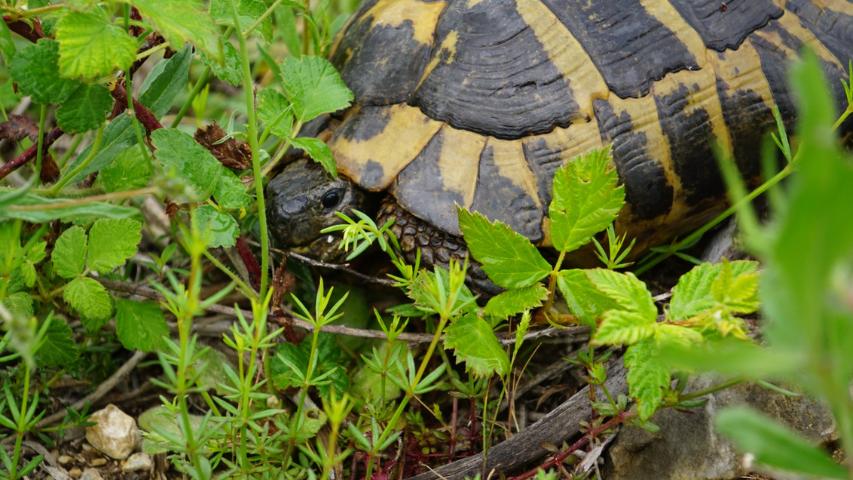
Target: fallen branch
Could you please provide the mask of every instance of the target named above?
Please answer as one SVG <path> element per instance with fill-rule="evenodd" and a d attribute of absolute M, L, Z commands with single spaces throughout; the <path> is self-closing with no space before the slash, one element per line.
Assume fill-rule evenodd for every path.
<path fill-rule="evenodd" d="M 580 431 L 581 422 L 588 421 L 593 414 L 589 399 L 589 387 L 586 386 L 534 424 L 505 441 L 500 443 L 489 449 L 484 466 L 482 453 L 462 459 L 410 478 L 408 480 L 428 480 L 437 479 L 462 480 L 467 476 L 473 476 L 480 472 L 483 478 L 498 478 L 490 472 L 503 473 L 517 469 L 544 457 L 550 453 L 546 445 L 559 445 Z M 625 370 L 620 359 L 615 359 L 608 373 L 607 388 L 612 395 L 624 394 L 627 390 Z"/>

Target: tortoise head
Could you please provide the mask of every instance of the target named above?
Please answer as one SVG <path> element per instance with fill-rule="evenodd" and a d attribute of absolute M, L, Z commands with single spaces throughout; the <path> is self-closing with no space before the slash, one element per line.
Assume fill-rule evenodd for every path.
<path fill-rule="evenodd" d="M 290 164 L 268 184 L 266 193 L 268 225 L 273 240 L 282 247 L 302 247 L 296 250 L 325 261 L 337 261 L 344 252 L 338 249 L 338 237 L 320 232 L 325 228 L 342 222 L 335 213 L 339 211 L 351 216 L 354 209 L 363 210 L 366 204 L 366 194 L 352 182 L 342 177 L 334 178 L 315 162 L 303 158 Z"/>

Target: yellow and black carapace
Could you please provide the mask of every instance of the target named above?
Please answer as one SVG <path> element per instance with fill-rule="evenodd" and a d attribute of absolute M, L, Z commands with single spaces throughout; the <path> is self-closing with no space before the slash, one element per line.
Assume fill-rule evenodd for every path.
<path fill-rule="evenodd" d="M 627 204 L 618 224 L 647 246 L 697 225 L 724 205 L 724 189 L 712 149 L 715 143 L 732 150 L 745 177 L 757 177 L 762 136 L 774 126 L 773 107 L 791 127 L 797 115 L 787 82 L 789 65 L 806 46 L 819 56 L 840 108 L 846 106 L 842 86 L 853 51 L 853 2 L 844 0 L 446 0 L 368 0 L 348 24 L 333 48 L 332 59 L 353 91 L 357 104 L 339 116 L 329 139 L 342 179 L 331 179 L 306 161 L 290 164 L 269 186 L 271 229 L 275 237 L 286 244 L 328 243 L 319 230 L 337 220 L 333 211 L 358 208 L 367 191 L 389 193 L 379 214 L 397 216 L 396 230 L 406 251 L 422 248 L 426 262 L 446 263 L 450 257 L 464 254 L 456 213 L 457 204 L 504 222 L 542 247 L 550 244 L 546 217 L 554 171 L 563 163 L 591 149 L 611 144 L 614 164 L 626 189 Z"/>

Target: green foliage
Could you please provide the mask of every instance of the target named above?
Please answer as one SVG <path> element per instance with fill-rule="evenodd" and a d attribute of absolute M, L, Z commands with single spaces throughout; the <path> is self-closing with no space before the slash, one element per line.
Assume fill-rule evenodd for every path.
<path fill-rule="evenodd" d="M 64 287 L 63 297 L 75 311 L 80 314 L 86 328 L 90 331 L 99 330 L 109 319 L 112 313 L 112 299 L 102 284 L 91 278 L 85 277 L 76 277 Z"/>
<path fill-rule="evenodd" d="M 113 100 L 108 90 L 100 85 L 81 85 L 61 106 L 56 113 L 58 125 L 65 131 L 77 133 L 95 129 L 101 126 L 112 107 Z"/>
<path fill-rule="evenodd" d="M 473 314 L 468 314 L 457 319 L 447 328 L 444 342 L 445 348 L 454 349 L 457 358 L 464 361 L 467 369 L 472 375 L 480 377 L 487 377 L 494 374 L 505 375 L 509 372 L 510 364 L 509 359 L 506 352 L 497 340 L 490 325 L 481 318 Z"/>
<path fill-rule="evenodd" d="M 308 56 L 296 57 L 287 57 L 281 66 L 281 73 L 283 80 L 283 91 L 291 103 L 295 117 L 300 122 L 305 122 L 315 118 L 325 113 L 330 113 L 340 110 L 349 106 L 354 97 L 330 62 L 322 57 Z"/>
<path fill-rule="evenodd" d="M 199 0 L 183 0 L 179 1 L 165 0 L 131 0 L 132 5 L 139 9 L 144 18 L 148 19 L 154 26 L 176 50 L 182 48 L 185 43 L 191 43 L 207 54 L 217 56 L 217 35 L 214 22 Z"/>
<path fill-rule="evenodd" d="M 68 78 L 95 79 L 109 74 L 116 70 L 126 70 L 136 58 L 136 40 L 123 29 L 113 24 L 104 11 L 96 9 L 90 12 L 70 11 L 61 18 L 55 27 L 56 37 L 59 47 L 59 74 Z"/>
<path fill-rule="evenodd" d="M 25 95 L 29 95 L 35 102 L 43 104 L 56 104 L 64 102 L 81 85 L 73 80 L 64 78 L 59 75 L 59 44 L 55 40 L 41 39 L 35 44 L 27 45 L 16 54 L 10 65 L 10 72 L 20 91 Z"/>
<path fill-rule="evenodd" d="M 116 299 L 115 303 L 116 317 L 115 315 L 117 337 L 125 348 L 133 350 L 152 351 L 160 350 L 164 343 L 164 339 L 169 337 L 169 330 L 162 312 L 158 304 L 151 302 L 139 302 L 123 299 Z"/>

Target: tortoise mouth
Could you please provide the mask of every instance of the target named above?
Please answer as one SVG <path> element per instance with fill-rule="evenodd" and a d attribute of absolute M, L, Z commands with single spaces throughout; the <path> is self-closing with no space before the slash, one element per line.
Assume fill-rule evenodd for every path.
<path fill-rule="evenodd" d="M 341 236 L 333 234 L 323 234 L 315 239 L 301 245 L 289 247 L 289 250 L 325 263 L 345 263 L 345 258 L 347 253 L 341 246 Z"/>

